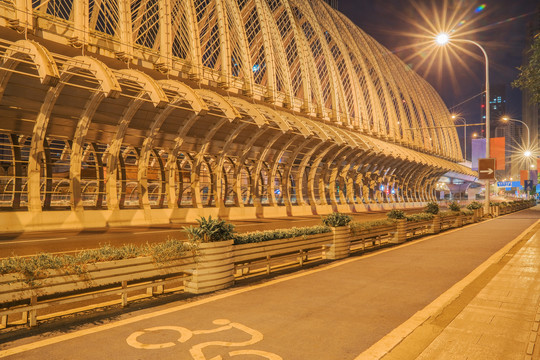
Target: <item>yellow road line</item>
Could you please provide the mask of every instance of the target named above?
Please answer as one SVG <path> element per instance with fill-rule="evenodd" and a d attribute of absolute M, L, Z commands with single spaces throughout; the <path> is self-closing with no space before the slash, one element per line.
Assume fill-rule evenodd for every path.
<path fill-rule="evenodd" d="M 419 239 L 412 242 L 408 242 L 401 245 L 379 251 L 369 254 L 340 261 L 323 267 L 319 269 L 307 270 L 300 273 L 269 281 L 265 283 L 253 285 L 240 289 L 217 295 L 204 299 L 162 310 L 111 323 L 74 332 L 46 339 L 0 351 L 0 358 L 32 350 L 88 335 L 153 318 L 202 305 L 258 289 L 266 287 L 331 269 L 368 258 L 426 241 L 436 236 L 449 234 L 456 231 L 463 230 L 463 227 L 449 231 L 447 231 L 443 234 L 438 234 Z M 471 224 L 475 226 L 483 223 Z"/>

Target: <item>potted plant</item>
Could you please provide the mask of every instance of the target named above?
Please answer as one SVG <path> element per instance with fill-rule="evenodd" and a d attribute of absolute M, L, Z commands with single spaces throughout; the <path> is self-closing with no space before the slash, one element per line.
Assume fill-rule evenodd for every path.
<path fill-rule="evenodd" d="M 334 260 L 344 258 L 349 255 L 350 247 L 350 230 L 348 225 L 352 221 L 352 217 L 348 215 L 340 213 L 333 213 L 322 218 L 323 225 L 330 227 L 333 234 L 333 242 L 329 250 L 326 254 L 326 258 Z"/>
<path fill-rule="evenodd" d="M 186 282 L 186 292 L 198 294 L 210 292 L 230 287 L 234 282 L 233 246 L 235 233 L 233 225 L 219 218 L 213 219 L 210 215 L 208 219 L 201 217 L 197 220 L 198 226 L 183 227 L 190 241 L 198 245 L 199 253 L 199 257 L 194 271 L 190 280 Z"/>

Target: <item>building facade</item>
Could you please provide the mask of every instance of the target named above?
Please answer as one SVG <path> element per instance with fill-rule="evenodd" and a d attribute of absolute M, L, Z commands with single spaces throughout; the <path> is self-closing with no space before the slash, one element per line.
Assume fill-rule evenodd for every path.
<path fill-rule="evenodd" d="M 0 112 L 0 207 L 3 226 L 28 229 L 164 223 L 187 220 L 209 214 L 232 218 L 325 213 L 332 211 L 361 211 L 419 204 L 434 199 L 434 187 L 439 177 L 450 170 L 473 178 L 474 173 L 457 163 L 462 160 L 459 141 L 446 107 L 431 85 L 344 16 L 322 1 L 296 0 L 101 0 L 0 1 Z"/>

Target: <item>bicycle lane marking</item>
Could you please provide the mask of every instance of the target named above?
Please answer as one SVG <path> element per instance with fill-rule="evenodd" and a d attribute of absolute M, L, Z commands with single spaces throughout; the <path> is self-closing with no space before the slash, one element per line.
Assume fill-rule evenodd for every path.
<path fill-rule="evenodd" d="M 126 340 L 128 345 L 137 349 L 150 350 L 158 350 L 175 346 L 176 342 L 171 342 L 152 344 L 143 343 L 138 340 L 139 337 L 153 331 L 168 330 L 175 331 L 181 335 L 177 340 L 178 343 L 184 343 L 189 340 L 195 335 L 213 334 L 232 329 L 237 329 L 251 336 L 250 340 L 238 342 L 226 341 L 209 341 L 200 343 L 191 347 L 189 351 L 194 360 L 207 360 L 203 350 L 208 347 L 243 347 L 256 344 L 262 341 L 264 337 L 262 333 L 245 325 L 231 321 L 227 319 L 215 319 L 212 324 L 219 326 L 217 328 L 206 330 L 190 330 L 184 327 L 172 326 L 161 326 L 149 328 L 132 333 Z M 284 360 L 279 355 L 261 350 L 244 349 L 228 352 L 229 356 L 233 357 L 239 355 L 256 355 L 271 360 Z M 219 356 L 211 359 L 222 359 Z"/>
<path fill-rule="evenodd" d="M 412 242 L 408 242 L 404 244 L 359 257 L 351 258 L 327 265 L 319 269 L 310 270 L 278 279 L 272 280 L 266 283 L 253 285 L 240 289 L 230 291 L 226 293 L 216 295 L 203 299 L 162 310 L 157 311 L 110 323 L 77 331 L 70 333 L 41 340 L 9 349 L 4 350 L 0 350 L 0 359 L 13 355 L 74 339 L 108 330 L 165 315 L 207 304 L 255 290 L 263 288 L 328 270 L 361 260 L 376 256 L 405 247 L 417 244 L 429 240 L 438 235 L 432 235 Z M 480 223 L 467 227 L 470 228 L 493 220 L 493 219 Z M 446 231 L 445 234 L 448 234 L 462 229 L 454 229 L 456 230 Z"/>

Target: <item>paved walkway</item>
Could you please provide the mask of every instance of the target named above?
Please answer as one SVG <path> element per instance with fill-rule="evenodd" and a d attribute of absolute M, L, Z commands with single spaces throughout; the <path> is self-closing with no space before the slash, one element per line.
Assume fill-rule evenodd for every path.
<path fill-rule="evenodd" d="M 534 348 L 539 321 L 540 253 L 539 207 L 359 257 L 354 257 L 315 269 L 303 271 L 260 284 L 235 288 L 209 296 L 168 304 L 160 307 L 121 314 L 114 318 L 73 328 L 63 327 L 53 331 L 0 344 L 0 358 L 19 359 L 146 359 L 214 360 L 239 359 L 301 360 L 422 359 L 519 359 L 538 358 L 538 345 Z"/>
<path fill-rule="evenodd" d="M 520 360 L 525 359 L 540 359 L 540 343 L 538 336 L 540 321 L 540 230 L 538 226 L 532 231 L 533 235 L 526 242 L 514 255 L 508 254 L 511 258 L 504 266 L 442 332 L 420 355 L 418 359 L 425 360 L 442 359 L 455 360 L 488 359 Z"/>

